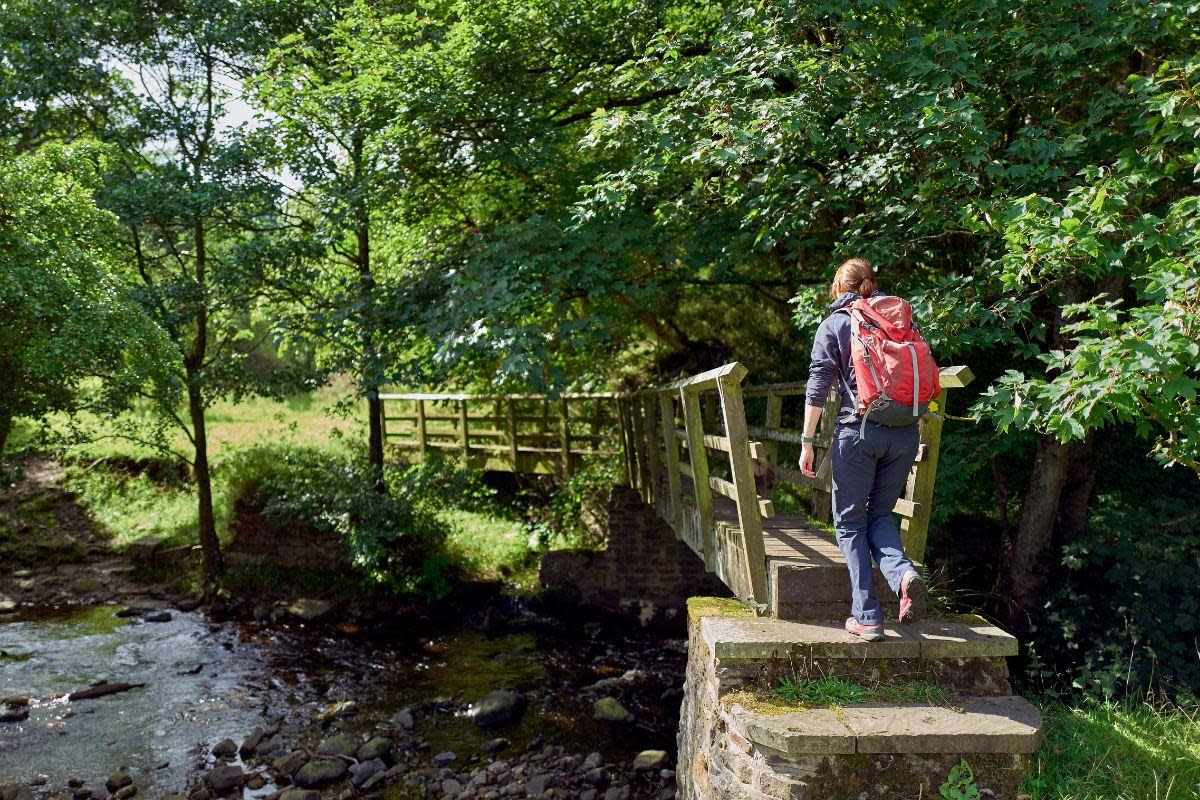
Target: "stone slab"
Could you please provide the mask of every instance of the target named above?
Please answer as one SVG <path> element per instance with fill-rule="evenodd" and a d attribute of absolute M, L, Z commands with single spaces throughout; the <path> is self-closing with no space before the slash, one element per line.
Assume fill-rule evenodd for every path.
<path fill-rule="evenodd" d="M 729 712 L 733 726 L 747 739 L 755 744 L 785 754 L 801 753 L 827 755 L 856 753 L 856 736 L 839 718 L 839 712 L 828 708 L 810 709 L 775 715 L 755 714 L 736 704 Z"/>
<path fill-rule="evenodd" d="M 987 753 L 992 754 L 1027 754 L 1035 751 L 1040 742 L 1042 719 L 1036 708 L 1022 697 L 1006 696 L 972 699 L 960 709 L 919 704 L 893 705 L 876 704 L 802 710 L 775 715 L 755 714 L 736 704 L 729 713 L 743 736 L 755 744 L 789 756 L 862 753 L 949 754 Z"/>
<path fill-rule="evenodd" d="M 927 659 L 1004 657 L 1018 655 L 1019 647 L 1016 638 L 997 627 L 984 622 L 961 622 L 936 619 L 914 624 L 885 626 L 886 640 L 879 642 L 866 642 L 845 632 L 841 623 L 744 617 L 708 617 L 701 620 L 701 634 L 716 660 L 768 660 L 807 657 L 842 659 L 918 658 Z"/>
<path fill-rule="evenodd" d="M 846 633 L 841 624 L 828 622 L 804 622 L 759 618 L 708 617 L 701 620 L 700 631 L 711 653 L 717 660 L 751 660 L 784 659 L 809 656 L 838 659 L 918 658 L 921 653 L 920 644 L 912 635 L 894 625 L 885 626 L 886 640 L 872 643 Z"/>
<path fill-rule="evenodd" d="M 1031 703 L 1017 696 L 975 698 L 958 709 L 913 704 L 901 706 L 853 706 L 842 709 L 841 717 L 856 736 L 858 753 L 1033 753 L 1040 742 L 1041 715 Z"/>
<path fill-rule="evenodd" d="M 1017 656 L 1019 652 L 1019 644 L 1016 638 L 999 628 L 985 622 L 953 622 L 941 620 L 929 620 L 910 625 L 905 628 L 919 641 L 922 657 L 927 659 L 944 658 L 964 658 Z"/>

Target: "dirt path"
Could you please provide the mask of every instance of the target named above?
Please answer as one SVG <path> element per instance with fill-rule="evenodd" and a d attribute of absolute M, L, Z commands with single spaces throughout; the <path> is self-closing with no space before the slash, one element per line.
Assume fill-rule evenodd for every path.
<path fill-rule="evenodd" d="M 38 454 L 26 457 L 19 481 L 0 495 L 0 601 L 0 613 L 9 613 L 21 607 L 45 607 L 94 603 L 144 597 L 167 599 L 176 594 L 172 586 L 140 584 L 134 580 L 135 567 L 128 557 L 113 550 L 109 537 L 62 484 L 63 467 L 48 456 Z"/>

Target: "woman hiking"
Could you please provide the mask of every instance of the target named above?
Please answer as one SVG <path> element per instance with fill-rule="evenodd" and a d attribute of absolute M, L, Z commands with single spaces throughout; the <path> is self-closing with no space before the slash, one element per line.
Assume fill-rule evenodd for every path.
<path fill-rule="evenodd" d="M 800 468 L 808 477 L 815 477 L 813 441 L 830 387 L 837 383 L 841 405 L 830 451 L 832 470 L 832 510 L 838 543 L 846 558 L 852 589 L 852 609 L 844 629 L 870 642 L 884 639 L 883 615 L 872 585 L 872 559 L 876 562 L 894 592 L 900 597 L 899 622 L 920 621 L 926 609 L 926 587 L 922 577 L 906 554 L 891 510 L 903 492 L 919 447 L 919 420 L 940 387 L 928 346 L 911 325 L 911 309 L 906 301 L 877 292 L 876 269 L 864 258 L 846 260 L 835 273 L 830 292 L 833 301 L 815 336 L 807 391 Z M 865 381 L 855 371 L 866 373 Z"/>

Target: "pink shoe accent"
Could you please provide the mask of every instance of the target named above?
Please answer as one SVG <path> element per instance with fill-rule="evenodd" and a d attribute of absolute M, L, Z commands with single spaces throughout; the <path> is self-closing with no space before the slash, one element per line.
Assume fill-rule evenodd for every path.
<path fill-rule="evenodd" d="M 858 622 L 855 618 L 851 616 L 845 621 L 845 630 L 849 633 L 859 637 L 866 641 L 874 642 L 883 640 L 885 636 L 884 626 L 881 624 L 869 625 L 864 625 Z"/>

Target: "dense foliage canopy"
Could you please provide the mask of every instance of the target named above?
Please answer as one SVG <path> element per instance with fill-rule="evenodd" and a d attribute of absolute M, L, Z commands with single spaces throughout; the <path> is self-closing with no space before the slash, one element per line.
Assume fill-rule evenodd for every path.
<path fill-rule="evenodd" d="M 58 14 L 42 0 L 20 0 L 0 8 L 0 137 L 9 150 L 39 152 L 20 169 L 54 170 L 55 143 L 86 135 L 108 142 L 111 155 L 70 187 L 72 205 L 22 216 L 21 227 L 82 231 L 52 263 L 99 271 L 87 289 L 126 287 L 173 345 L 173 378 L 153 384 L 165 416 L 176 417 L 179 391 L 189 400 L 178 420 L 192 438 L 198 482 L 205 482 L 204 411 L 215 397 L 349 372 L 370 404 L 369 458 L 382 491 L 382 447 L 375 396 L 383 385 L 623 388 L 739 359 L 757 381 L 804 379 L 809 335 L 823 314 L 825 286 L 839 259 L 856 254 L 876 261 L 884 288 L 911 297 L 942 363 L 969 363 L 979 377 L 967 422 L 950 427 L 940 483 L 933 556 L 1003 598 L 995 612 L 1039 637 L 1038 614 L 1051 601 L 1057 629 L 1079 630 L 1079 602 L 1159 552 L 1183 553 L 1184 575 L 1196 575 L 1193 502 L 1200 463 L 1200 240 L 1200 31 L 1188 1 L 922 0 L 725 3 L 643 0 L 407 0 L 286 3 L 192 0 L 159 9 L 107 0 Z M 1170 604 L 1180 642 L 1195 643 L 1200 612 L 1193 593 L 1163 584 L 1107 610 L 1125 631 L 1106 644 L 1037 642 L 1050 659 L 1112 674 L 1126 656 L 1149 676 L 1162 649 L 1131 633 Z M 1130 546 L 1129 486 L 1150 485 L 1140 505 L 1145 540 Z M 17 250 L 29 281 L 46 254 Z M 1200 680 L 1174 654 L 1169 679 Z M 62 373 L 58 397 L 88 370 L 75 367 Z M 44 400 L 11 408 L 23 415 L 58 406 Z"/>

